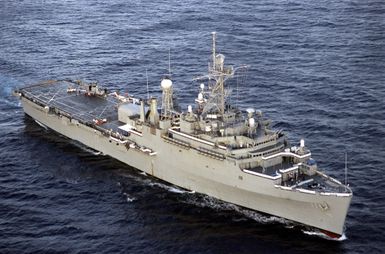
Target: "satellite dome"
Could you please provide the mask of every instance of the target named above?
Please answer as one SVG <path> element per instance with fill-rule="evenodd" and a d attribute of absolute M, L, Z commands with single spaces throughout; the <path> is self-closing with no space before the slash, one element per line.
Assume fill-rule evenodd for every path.
<path fill-rule="evenodd" d="M 247 108 L 246 111 L 248 114 L 248 118 L 252 118 L 255 112 L 255 109 L 251 108 Z"/>
<path fill-rule="evenodd" d="M 170 79 L 166 78 L 164 78 L 161 82 L 161 87 L 164 89 L 168 89 L 172 87 L 172 81 Z"/>
<path fill-rule="evenodd" d="M 200 93 L 198 95 L 198 100 L 201 101 L 203 100 L 203 95 L 204 94 Z"/>
<path fill-rule="evenodd" d="M 251 108 L 247 108 L 246 111 L 247 113 L 252 114 L 255 112 L 255 109 Z"/>

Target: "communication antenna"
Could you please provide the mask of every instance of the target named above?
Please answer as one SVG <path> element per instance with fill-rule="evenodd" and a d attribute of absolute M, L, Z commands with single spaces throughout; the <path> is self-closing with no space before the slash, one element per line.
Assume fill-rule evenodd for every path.
<path fill-rule="evenodd" d="M 146 69 L 146 77 L 147 91 L 147 99 L 149 99 L 150 98 L 149 93 L 149 83 L 148 79 L 147 68 Z"/>
<path fill-rule="evenodd" d="M 170 54 L 171 56 L 170 51 L 170 47 L 169 49 L 169 53 L 168 66 L 169 64 L 168 68 L 169 66 L 168 73 L 169 71 L 169 76 L 171 76 L 171 67 Z"/>
<path fill-rule="evenodd" d="M 213 64 L 213 70 L 215 70 L 216 62 L 216 32 L 212 32 L 212 56 L 213 60 L 212 58 Z"/>
<path fill-rule="evenodd" d="M 347 159 L 347 152 L 345 152 L 345 189 L 348 185 L 348 174 Z"/>
<path fill-rule="evenodd" d="M 236 69 L 240 69 L 238 71 L 238 75 L 236 75 L 237 79 L 236 80 L 236 107 L 238 107 L 239 97 L 239 86 L 241 86 L 245 84 L 247 78 L 247 74 L 249 66 L 245 65 L 243 65 L 239 67 Z"/>

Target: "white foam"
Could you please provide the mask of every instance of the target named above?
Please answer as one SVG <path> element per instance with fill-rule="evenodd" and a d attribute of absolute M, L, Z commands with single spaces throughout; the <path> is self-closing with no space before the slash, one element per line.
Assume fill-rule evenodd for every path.
<path fill-rule="evenodd" d="M 341 236 L 342 237 L 337 238 L 333 238 L 319 231 L 312 231 L 302 230 L 303 233 L 308 235 L 320 237 L 327 240 L 336 241 L 344 241 L 348 239 L 345 234 L 344 232 Z"/>
<path fill-rule="evenodd" d="M 123 195 L 126 196 L 126 201 L 128 202 L 132 202 L 138 199 L 134 198 L 136 197 L 132 197 L 127 193 L 123 192 Z"/>
<path fill-rule="evenodd" d="M 177 193 L 186 193 L 186 191 L 173 187 L 171 187 L 168 189 L 170 192 Z"/>
<path fill-rule="evenodd" d="M 198 199 L 196 198 L 187 199 L 187 203 L 195 205 L 201 207 L 208 207 L 214 209 L 218 211 L 234 211 L 241 214 L 247 218 L 251 219 L 263 224 L 268 224 L 277 222 L 283 224 L 290 224 L 291 222 L 285 219 L 281 218 L 275 216 L 262 214 L 256 211 L 251 210 L 242 208 L 234 204 L 228 203 L 215 198 L 210 196 L 204 195 L 203 197 Z"/>
<path fill-rule="evenodd" d="M 136 200 L 136 198 L 133 198 L 127 197 L 126 201 L 127 199 L 127 202 L 132 202 Z"/>
<path fill-rule="evenodd" d="M 67 178 L 65 180 L 66 183 L 73 184 L 78 184 L 78 180 L 77 179 L 73 179 Z"/>
<path fill-rule="evenodd" d="M 182 194 L 187 193 L 191 193 L 190 191 L 175 187 L 176 186 L 171 186 L 157 182 L 151 182 L 147 185 L 152 186 L 154 186 L 159 187 L 168 191 L 175 193 Z"/>
<path fill-rule="evenodd" d="M 86 146 L 76 141 L 71 141 L 71 145 L 72 144 L 86 152 L 90 153 L 96 156 L 100 155 L 104 155 L 105 154 L 101 152 L 88 147 L 89 146 Z"/>
<path fill-rule="evenodd" d="M 34 121 L 40 126 L 46 130 L 48 130 L 48 127 L 42 123 L 36 120 Z"/>

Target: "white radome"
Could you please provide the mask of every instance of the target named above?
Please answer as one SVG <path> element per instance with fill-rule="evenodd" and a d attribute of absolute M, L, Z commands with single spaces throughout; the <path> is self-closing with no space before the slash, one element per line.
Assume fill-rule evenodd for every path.
<path fill-rule="evenodd" d="M 168 89 L 172 87 L 172 81 L 169 79 L 166 78 L 162 80 L 161 83 L 161 87 L 164 89 Z"/>
<path fill-rule="evenodd" d="M 255 109 L 253 108 L 247 108 L 246 111 L 247 113 L 251 114 L 255 113 Z"/>

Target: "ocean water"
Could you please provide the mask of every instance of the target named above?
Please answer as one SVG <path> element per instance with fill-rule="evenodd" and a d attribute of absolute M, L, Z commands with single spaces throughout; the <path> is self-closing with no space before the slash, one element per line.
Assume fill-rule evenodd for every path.
<path fill-rule="evenodd" d="M 21 1 L 1 0 L 0 5 L 0 253 L 385 253 L 385 247 L 385 5 L 383 1 L 251 1 L 169 1 L 77 0 L 55 1 L 51 0 Z M 24 115 L 18 100 L 11 95 L 14 88 L 47 79 L 68 78 L 96 81 L 111 88 L 141 96 L 146 94 L 146 69 L 151 95 L 158 95 L 161 75 L 167 73 L 169 54 L 175 89 L 182 107 L 192 104 L 199 86 L 191 79 L 205 72 L 210 55 L 212 31 L 217 31 L 217 50 L 225 55 L 227 62 L 235 65 L 248 64 L 247 80 L 238 88 L 237 104 L 242 108 L 254 107 L 263 111 L 276 129 L 284 129 L 293 143 L 303 137 L 324 172 L 340 180 L 344 181 L 344 152 L 348 153 L 349 174 L 348 179 L 354 195 L 346 223 L 345 237 L 339 241 L 327 240 L 286 220 L 243 209 L 199 194 L 187 192 L 142 174 L 136 170 L 91 150 L 41 127 Z"/>

